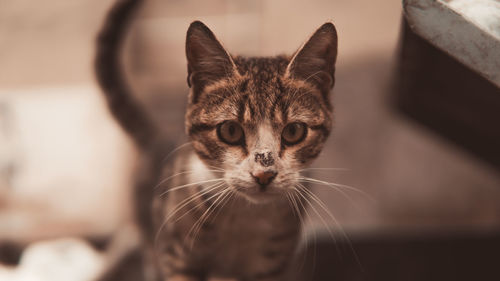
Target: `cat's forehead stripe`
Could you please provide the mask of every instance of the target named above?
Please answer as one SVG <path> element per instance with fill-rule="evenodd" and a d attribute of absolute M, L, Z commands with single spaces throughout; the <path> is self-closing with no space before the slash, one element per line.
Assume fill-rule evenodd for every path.
<path fill-rule="evenodd" d="M 291 122 L 305 122 L 309 127 L 311 132 L 303 146 L 293 148 L 294 159 L 304 164 L 316 157 L 321 150 L 323 142 L 330 133 L 331 121 L 331 109 L 318 90 L 312 85 L 303 81 L 284 76 L 284 71 L 288 62 L 287 58 L 283 57 L 265 58 L 244 58 L 236 57 L 235 61 L 240 75 L 229 77 L 221 81 L 208 85 L 200 96 L 199 102 L 188 107 L 188 131 L 196 143 L 195 147 L 206 161 L 223 161 L 220 156 L 227 148 L 219 142 L 215 133 L 216 126 L 227 120 L 234 120 L 239 122 L 243 127 L 248 138 L 265 138 L 267 144 L 281 141 L 281 131 L 285 125 Z M 231 156 L 245 158 L 251 148 L 245 145 L 242 149 L 233 150 Z M 279 152 L 280 158 L 286 148 L 281 147 Z M 264 135 L 262 129 L 267 126 L 268 131 Z"/>
<path fill-rule="evenodd" d="M 327 118 L 328 110 L 313 88 L 303 83 L 288 79 L 283 82 L 279 70 L 278 72 L 264 74 L 260 73 L 246 73 L 242 76 L 236 77 L 234 81 L 218 82 L 208 86 L 200 102 L 201 106 L 195 117 L 203 123 L 217 123 L 226 120 L 236 120 L 244 124 L 257 124 L 263 121 L 270 121 L 274 124 L 283 124 L 289 121 L 299 121 L 310 123 L 314 126 L 320 125 Z M 259 77 L 265 82 L 259 81 Z"/>

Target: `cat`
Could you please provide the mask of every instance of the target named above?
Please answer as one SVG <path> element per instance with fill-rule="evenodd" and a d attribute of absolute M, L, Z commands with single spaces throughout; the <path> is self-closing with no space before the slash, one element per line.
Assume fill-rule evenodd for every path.
<path fill-rule="evenodd" d="M 332 127 L 333 107 L 330 101 L 330 92 L 334 85 L 334 76 L 337 53 L 337 31 L 331 22 L 324 23 L 292 56 L 258 57 L 233 56 L 226 50 L 207 26 L 198 20 L 190 24 L 186 37 L 187 81 L 189 87 L 188 102 L 185 118 L 185 128 L 190 141 L 186 147 L 177 151 L 172 160 L 163 165 L 162 160 L 172 145 L 135 100 L 121 73 L 119 50 L 132 15 L 141 1 L 121 0 L 111 10 L 97 41 L 96 72 L 111 111 L 123 128 L 128 132 L 142 152 L 143 168 L 139 171 L 136 189 L 138 219 L 147 245 L 155 254 L 155 264 L 163 280 L 208 280 L 212 278 L 228 278 L 241 281 L 266 280 L 286 280 L 301 232 L 300 208 L 309 191 L 300 184 L 301 170 L 307 167 L 320 153 Z"/>

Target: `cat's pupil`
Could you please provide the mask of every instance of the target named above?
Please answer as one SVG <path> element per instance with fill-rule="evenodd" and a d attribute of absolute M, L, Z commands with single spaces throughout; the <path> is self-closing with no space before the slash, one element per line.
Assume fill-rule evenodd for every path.
<path fill-rule="evenodd" d="M 297 132 L 297 124 L 295 124 L 289 127 L 289 133 L 292 137 L 296 137 L 295 136 Z"/>
<path fill-rule="evenodd" d="M 229 129 L 229 133 L 231 136 L 235 136 L 234 135 L 236 131 L 236 129 L 234 125 L 230 125 Z"/>

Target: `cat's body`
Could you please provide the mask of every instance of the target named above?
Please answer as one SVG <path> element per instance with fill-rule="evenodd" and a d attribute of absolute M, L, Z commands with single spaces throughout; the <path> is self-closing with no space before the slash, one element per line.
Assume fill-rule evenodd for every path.
<path fill-rule="evenodd" d="M 167 193 L 169 196 L 160 196 L 165 190 L 160 189 L 155 197 L 155 223 L 158 232 L 155 247 L 158 252 L 158 263 L 166 277 L 185 275 L 205 280 L 211 277 L 232 277 L 237 276 L 242 280 L 275 280 L 276 277 L 285 276 L 287 267 L 296 247 L 300 231 L 300 224 L 286 197 L 278 199 L 272 204 L 257 207 L 246 199 L 227 194 L 217 208 L 213 208 L 217 198 L 214 191 L 204 194 L 203 198 L 197 198 L 188 204 L 184 204 L 186 198 L 196 196 L 202 187 L 196 186 Z M 180 173 L 186 170 L 193 170 L 195 173 L 186 173 L 174 178 L 169 185 L 178 186 L 200 181 L 215 179 L 219 176 L 207 169 L 192 150 L 186 150 L 178 157 L 173 171 L 166 168 L 165 177 Z M 199 229 L 192 228 L 207 211 L 212 213 L 204 223 L 198 225 Z M 173 215 L 175 208 L 184 205 L 180 211 Z M 172 219 L 166 221 L 170 215 Z"/>
<path fill-rule="evenodd" d="M 329 92 L 333 86 L 337 43 L 336 31 L 332 23 L 325 23 L 292 57 L 282 56 L 263 58 L 248 58 L 231 56 L 202 22 L 193 22 L 187 32 L 186 47 L 189 92 L 185 126 L 191 142 L 173 154 L 166 164 L 162 161 L 168 146 L 130 94 L 120 75 L 118 50 L 126 29 L 127 18 L 138 1 L 122 0 L 114 7 L 99 38 L 97 68 L 99 82 L 105 91 L 111 110 L 143 151 L 145 167 L 141 170 L 137 186 L 139 221 L 149 246 L 155 254 L 156 263 L 164 280 L 206 280 L 213 277 L 242 280 L 288 280 L 286 275 L 299 239 L 302 210 L 309 191 L 302 185 L 300 172 L 320 153 L 332 125 L 332 109 L 329 99 Z"/>

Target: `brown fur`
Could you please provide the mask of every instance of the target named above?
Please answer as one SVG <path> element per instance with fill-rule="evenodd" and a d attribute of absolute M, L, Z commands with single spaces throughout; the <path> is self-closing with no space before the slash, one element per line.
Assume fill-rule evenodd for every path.
<path fill-rule="evenodd" d="M 328 99 L 312 84 L 285 76 L 286 67 L 289 63 L 289 58 L 281 56 L 269 58 L 250 58 L 236 57 L 235 61 L 239 74 L 233 76 L 209 85 L 200 93 L 196 94 L 197 99 L 189 104 L 186 116 L 186 124 L 187 132 L 194 142 L 195 149 L 211 166 L 216 164 L 220 155 L 220 151 L 224 149 L 224 145 L 215 141 L 216 136 L 213 132 L 217 124 L 225 120 L 236 119 L 251 132 L 255 132 L 258 125 L 267 119 L 279 134 L 288 121 L 300 118 L 306 119 L 313 133 L 310 139 L 309 148 L 304 142 L 302 150 L 297 149 L 296 157 L 300 162 L 305 163 L 316 157 L 321 149 L 321 145 L 329 134 L 332 123 L 331 106 Z M 249 153 L 242 147 L 243 154 Z M 313 153 L 304 153 L 307 149 Z"/>
<path fill-rule="evenodd" d="M 194 278 L 198 280 L 210 277 L 232 277 L 241 280 L 286 280 L 287 269 L 296 247 L 300 231 L 300 223 L 286 194 L 293 191 L 298 169 L 306 166 L 320 153 L 332 125 L 332 109 L 328 93 L 332 86 L 336 53 L 336 34 L 333 25 L 325 23 L 293 57 L 284 56 L 247 58 L 230 56 L 207 27 L 199 22 L 194 22 L 188 30 L 186 48 L 188 60 L 188 82 L 191 88 L 186 115 L 186 131 L 192 142 L 192 150 L 177 158 L 187 162 L 181 165 L 177 164 L 165 175 L 181 173 L 185 168 L 194 166 L 186 159 L 201 159 L 207 169 L 213 167 L 214 171 L 195 171 L 209 175 L 204 179 L 221 180 L 221 185 L 213 184 L 208 188 L 202 184 L 177 191 L 175 186 L 183 186 L 193 181 L 189 176 L 179 176 L 156 197 L 155 209 L 159 210 L 156 218 L 159 235 L 157 249 L 160 253 L 161 267 L 166 278 Z M 237 122 L 243 129 L 245 136 L 243 143 L 232 145 L 220 140 L 218 129 L 226 121 Z M 289 146 L 280 139 L 285 126 L 293 122 L 305 124 L 307 133 L 301 142 Z M 273 176 L 274 182 L 268 186 L 252 183 L 256 172 L 265 172 Z M 301 198 L 296 198 L 295 204 L 303 204 Z M 160 196 L 169 192 L 167 199 Z"/>
<path fill-rule="evenodd" d="M 164 179 L 154 192 L 153 202 L 145 199 L 139 206 L 152 206 L 153 215 L 145 219 L 144 207 L 138 219 L 146 221 L 153 220 L 153 229 L 145 232 L 150 250 L 155 253 L 156 264 L 164 280 L 206 280 L 212 278 L 232 278 L 242 281 L 265 280 L 287 280 L 288 267 L 294 254 L 300 233 L 300 207 L 303 203 L 301 192 L 297 187 L 300 182 L 300 171 L 319 155 L 332 127 L 332 107 L 328 97 L 333 84 L 337 49 L 337 36 L 333 24 L 327 23 L 320 27 L 302 47 L 292 56 L 260 57 L 248 58 L 230 55 L 210 30 L 201 22 L 193 22 L 187 31 L 186 50 L 188 65 L 188 84 L 191 88 L 185 118 L 186 131 L 191 141 L 190 147 L 176 154 L 175 160 L 163 166 L 160 160 L 168 146 L 144 112 L 132 99 L 119 74 L 117 49 L 124 33 L 126 20 L 138 0 L 120 0 L 111 13 L 99 39 L 97 66 L 99 80 L 105 91 L 111 109 L 124 128 L 132 135 L 143 152 L 145 165 L 137 184 L 142 195 L 160 179 Z M 226 142 L 220 132 L 221 128 L 228 121 L 244 133 L 240 142 Z M 284 141 L 282 133 L 289 125 L 301 126 L 303 134 L 294 143 Z"/>

